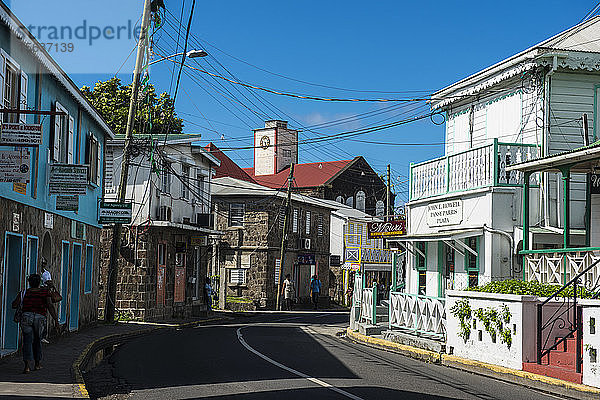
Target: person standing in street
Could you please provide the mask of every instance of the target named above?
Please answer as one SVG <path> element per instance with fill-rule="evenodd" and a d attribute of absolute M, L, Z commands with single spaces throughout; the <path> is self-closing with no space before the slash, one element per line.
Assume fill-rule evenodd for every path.
<path fill-rule="evenodd" d="M 210 279 L 211 278 L 207 277 L 205 279 L 204 291 L 204 295 L 205 301 L 207 305 L 207 312 L 211 312 L 212 310 L 212 292 L 213 292 Z"/>
<path fill-rule="evenodd" d="M 314 305 L 314 309 L 317 310 L 318 308 L 318 298 L 320 293 L 321 287 L 321 282 L 318 278 L 316 274 L 312 276 L 312 279 L 310 285 L 310 289 L 311 293 L 312 301 Z"/>
<path fill-rule="evenodd" d="M 49 311 L 54 321 L 55 328 L 58 329 L 59 323 L 56 311 L 52 303 L 50 292 L 46 287 L 40 287 L 42 277 L 38 274 L 33 274 L 28 277 L 29 289 L 18 293 L 12 304 L 13 309 L 21 308 L 22 313 L 20 321 L 19 321 L 23 335 L 23 346 L 22 350 L 24 365 L 23 373 L 30 373 L 30 361 L 35 361 L 34 370 L 41 370 L 42 350 L 42 336 L 45 329 L 47 321 L 46 315 Z"/>
<path fill-rule="evenodd" d="M 292 310 L 292 304 L 294 297 L 295 294 L 294 289 L 294 284 L 292 280 L 291 279 L 290 274 L 286 274 L 285 277 L 286 278 L 283 283 L 283 294 L 285 302 L 284 301 L 284 306 L 285 310 L 290 311 Z"/>

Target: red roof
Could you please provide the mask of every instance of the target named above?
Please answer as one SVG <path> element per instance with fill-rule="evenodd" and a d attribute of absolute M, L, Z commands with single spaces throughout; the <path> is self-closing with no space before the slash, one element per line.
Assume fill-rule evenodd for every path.
<path fill-rule="evenodd" d="M 250 182 L 256 183 L 248 174 L 226 155 L 215 145 L 211 141 L 205 148 L 207 151 L 220 160 L 221 165 L 215 169 L 216 174 L 214 178 L 226 177 L 226 176 Z"/>
<path fill-rule="evenodd" d="M 339 160 L 341 161 L 318 162 L 310 163 L 296 164 L 294 168 L 294 179 L 296 187 L 302 188 L 311 187 L 318 187 L 326 183 L 354 161 L 355 160 Z M 277 189 L 283 187 L 287 182 L 289 175 L 289 166 L 276 174 L 270 175 L 263 175 L 255 176 L 253 167 L 251 168 L 244 168 L 243 170 L 254 182 L 267 187 Z"/>

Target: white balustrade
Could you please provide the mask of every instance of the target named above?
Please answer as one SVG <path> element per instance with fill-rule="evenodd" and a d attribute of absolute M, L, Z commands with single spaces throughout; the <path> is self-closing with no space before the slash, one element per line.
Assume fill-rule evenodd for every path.
<path fill-rule="evenodd" d="M 600 250 L 583 250 L 585 251 L 557 252 L 526 254 L 524 257 L 525 280 L 533 282 L 561 285 L 569 281 L 600 258 Z M 600 263 L 586 273 L 582 284 L 597 283 L 600 278 Z"/>
<path fill-rule="evenodd" d="M 410 170 L 410 190 L 411 200 L 436 196 L 451 192 L 463 191 L 496 185 L 521 185 L 523 176 L 519 171 L 506 172 L 506 167 L 513 164 L 533 159 L 538 157 L 538 147 L 530 144 L 516 144 L 500 143 L 496 141 L 491 144 L 455 154 L 413 165 Z M 533 179 L 537 179 L 537 173 Z"/>
<path fill-rule="evenodd" d="M 401 328 L 427 334 L 436 337 L 445 338 L 446 328 L 445 298 L 441 298 L 396 292 L 391 292 L 389 301 L 390 311 L 390 327 Z"/>
<path fill-rule="evenodd" d="M 373 288 L 366 288 L 362 290 L 361 309 L 361 321 L 372 321 L 373 315 Z"/>

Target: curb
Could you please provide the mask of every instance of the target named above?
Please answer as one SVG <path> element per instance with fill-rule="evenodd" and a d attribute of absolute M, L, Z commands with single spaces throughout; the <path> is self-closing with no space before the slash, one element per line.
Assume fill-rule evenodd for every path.
<path fill-rule="evenodd" d="M 155 325 L 149 328 L 123 333 L 118 333 L 105 336 L 97 339 L 88 344 L 78 357 L 72 364 L 72 371 L 75 378 L 75 392 L 84 398 L 90 398 L 83 376 L 81 369 L 82 365 L 86 364 L 90 361 L 92 356 L 103 348 L 108 346 L 115 345 L 123 341 L 147 334 L 151 332 L 163 329 L 178 329 L 185 328 L 207 322 L 222 320 L 226 318 L 220 317 L 213 317 L 215 318 L 203 319 L 185 323 L 166 326 L 162 325 Z"/>
<path fill-rule="evenodd" d="M 518 384 L 555 395 L 557 394 L 578 399 L 598 399 L 600 395 L 600 389 L 586 385 L 578 384 L 528 372 L 473 360 L 453 355 L 437 353 L 410 346 L 392 342 L 377 338 L 366 336 L 347 328 L 345 332 L 348 338 L 354 342 L 398 353 L 413 358 L 490 377 L 511 383 Z"/>

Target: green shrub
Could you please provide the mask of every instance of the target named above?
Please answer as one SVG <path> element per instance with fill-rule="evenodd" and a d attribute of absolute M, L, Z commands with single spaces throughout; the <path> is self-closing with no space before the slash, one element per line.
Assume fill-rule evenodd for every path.
<path fill-rule="evenodd" d="M 536 282 L 530 282 L 519 280 L 505 280 L 503 281 L 493 281 L 483 286 L 475 287 L 471 287 L 466 290 L 471 291 L 506 294 L 523 295 L 531 295 L 541 297 L 549 297 L 562 287 L 561 285 L 551 284 L 543 284 Z M 592 298 L 594 293 L 578 285 L 577 296 L 579 298 Z M 562 297 L 571 297 L 573 294 L 573 288 L 571 285 L 565 289 L 557 296 Z"/>

